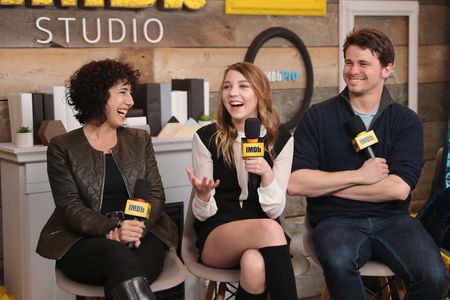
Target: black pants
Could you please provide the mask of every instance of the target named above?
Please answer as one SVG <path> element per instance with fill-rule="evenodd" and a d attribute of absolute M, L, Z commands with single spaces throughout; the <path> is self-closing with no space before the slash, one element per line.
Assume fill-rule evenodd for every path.
<path fill-rule="evenodd" d="M 74 244 L 64 256 L 56 262 L 56 267 L 64 272 L 71 279 L 81 283 L 104 286 L 105 290 L 109 290 L 119 283 L 132 278 L 143 276 L 147 277 L 150 283 L 154 281 L 162 271 L 166 247 L 162 242 L 151 233 L 148 233 L 141 241 L 140 247 L 135 249 L 129 249 L 126 244 L 104 238 L 84 238 Z"/>

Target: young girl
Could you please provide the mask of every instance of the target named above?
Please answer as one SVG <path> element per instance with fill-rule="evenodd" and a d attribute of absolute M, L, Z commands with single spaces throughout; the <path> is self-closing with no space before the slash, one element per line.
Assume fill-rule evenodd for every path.
<path fill-rule="evenodd" d="M 236 299 L 266 299 L 267 291 L 273 300 L 297 300 L 295 280 L 286 236 L 278 220 L 285 207 L 285 196 L 291 169 L 293 150 L 293 140 L 289 132 L 279 128 L 279 120 L 272 102 L 271 91 L 267 77 L 259 68 L 249 63 L 241 62 L 229 66 L 225 72 L 222 87 L 221 101 L 218 108 L 217 123 L 203 127 L 194 135 L 192 151 L 193 159 L 193 170 L 185 169 L 196 193 L 193 201 L 194 227 L 197 234 L 197 245 L 202 263 L 216 268 L 229 268 L 240 267 L 240 283 Z M 244 126 L 246 118 L 258 118 L 261 122 L 260 136 L 264 138 L 265 156 L 243 159 L 241 151 L 241 140 L 244 136 Z M 256 185 L 247 183 L 250 172 L 258 178 Z"/>

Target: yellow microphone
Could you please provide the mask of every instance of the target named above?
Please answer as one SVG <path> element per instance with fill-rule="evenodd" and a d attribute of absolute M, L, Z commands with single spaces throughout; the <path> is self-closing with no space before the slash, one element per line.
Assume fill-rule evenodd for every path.
<path fill-rule="evenodd" d="M 142 221 L 149 219 L 150 215 L 151 207 L 150 203 L 148 203 L 150 196 L 151 184 L 148 180 L 142 179 L 137 179 L 134 190 L 134 199 L 128 199 L 125 208 L 124 213 L 127 219 L 137 220 Z M 131 242 L 127 244 L 129 248 L 133 248 L 135 243 Z"/>
<path fill-rule="evenodd" d="M 261 127 L 260 120 L 256 118 L 246 118 L 244 128 L 245 138 L 242 139 L 242 155 L 244 159 L 255 157 L 264 157 L 264 143 L 259 140 L 260 133 Z M 248 173 L 248 185 L 249 191 L 254 191 L 257 189 L 258 185 L 259 176 L 253 173 Z"/>
<path fill-rule="evenodd" d="M 244 158 L 255 157 L 264 157 L 264 143 L 259 141 L 260 129 L 260 123 L 259 119 L 255 118 L 249 118 L 245 120 L 245 126 L 244 130 L 245 134 L 245 137 L 242 142 L 242 155 Z"/>
<path fill-rule="evenodd" d="M 379 141 L 378 140 L 373 130 L 372 130 L 368 132 L 362 132 L 357 135 L 352 141 L 352 143 L 356 151 L 357 152 L 358 152 L 371 146 L 375 144 Z"/>
<path fill-rule="evenodd" d="M 366 153 L 369 158 L 374 158 L 376 157 L 371 146 L 379 142 L 373 130 L 367 132 L 363 121 L 358 115 L 354 115 L 348 123 L 349 128 L 352 133 L 356 137 L 352 140 L 352 144 L 356 152 L 358 153 L 362 151 Z"/>

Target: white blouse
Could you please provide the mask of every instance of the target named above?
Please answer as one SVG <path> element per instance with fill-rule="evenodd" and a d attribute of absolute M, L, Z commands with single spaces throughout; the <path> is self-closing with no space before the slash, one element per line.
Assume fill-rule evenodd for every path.
<path fill-rule="evenodd" d="M 263 187 L 261 186 L 257 188 L 259 199 L 262 209 L 270 218 L 274 219 L 280 216 L 284 210 L 286 199 L 286 192 L 289 180 L 292 165 L 294 145 L 293 144 L 293 137 L 290 138 L 282 150 L 276 158 L 273 164 L 272 170 L 274 174 L 274 180 L 267 186 Z M 192 145 L 192 162 L 194 175 L 201 180 L 204 176 L 213 180 L 213 163 L 211 154 L 201 140 L 197 133 L 194 134 Z M 245 164 L 242 158 L 241 139 L 245 136 L 243 132 L 239 132 L 233 146 L 234 161 L 237 172 L 237 177 L 241 192 L 239 199 L 241 207 L 248 196 L 248 190 L 247 186 L 248 180 L 248 172 L 245 171 Z M 195 195 L 192 204 L 193 214 L 198 220 L 203 221 L 217 213 L 217 205 L 214 196 L 216 190 L 211 190 L 211 197 L 208 202 L 204 202 Z M 265 129 L 261 127 L 261 136 L 265 136 Z M 226 179 L 219 178 L 221 181 Z"/>

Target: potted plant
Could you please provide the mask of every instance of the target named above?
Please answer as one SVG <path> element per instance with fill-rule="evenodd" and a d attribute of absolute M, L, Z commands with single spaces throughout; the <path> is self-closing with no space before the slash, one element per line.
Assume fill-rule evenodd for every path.
<path fill-rule="evenodd" d="M 210 116 L 204 114 L 199 117 L 198 122 L 201 126 L 204 126 L 212 123 L 212 120 Z"/>
<path fill-rule="evenodd" d="M 17 129 L 16 134 L 16 146 L 19 147 L 31 147 L 34 145 L 33 142 L 33 134 L 30 128 L 26 126 L 21 126 Z"/>

